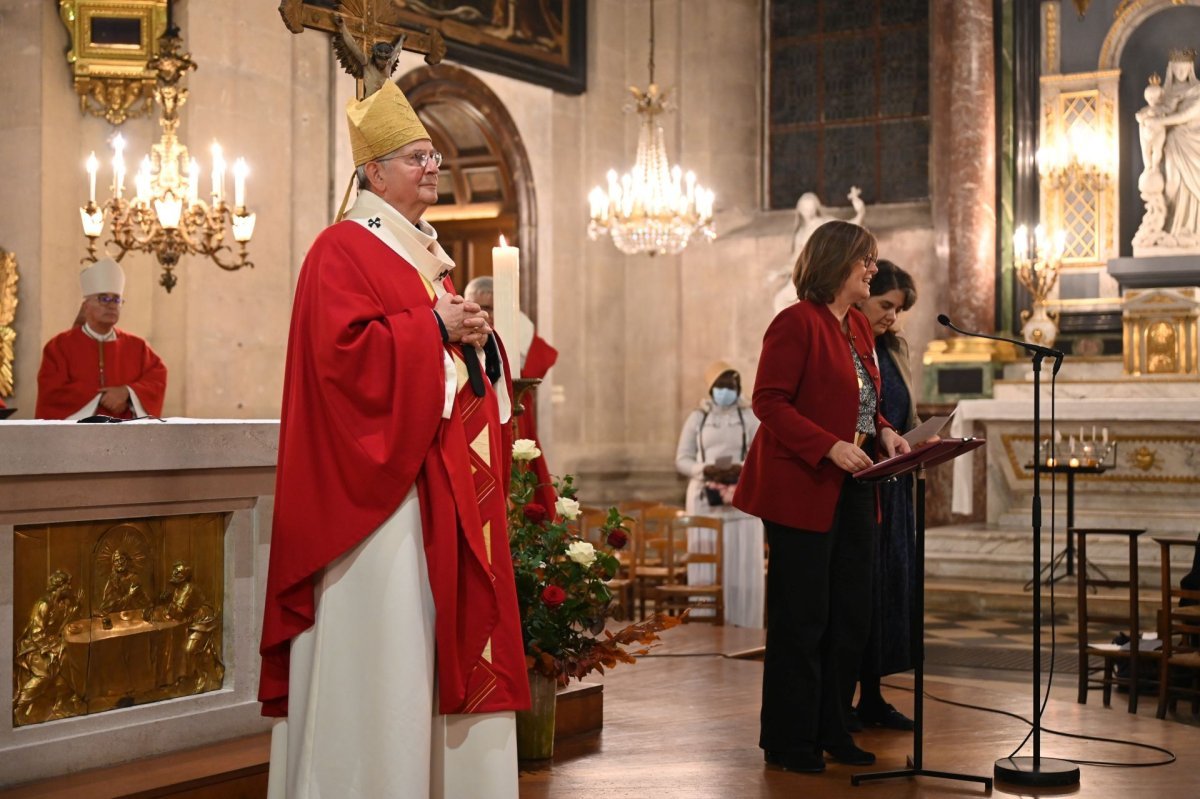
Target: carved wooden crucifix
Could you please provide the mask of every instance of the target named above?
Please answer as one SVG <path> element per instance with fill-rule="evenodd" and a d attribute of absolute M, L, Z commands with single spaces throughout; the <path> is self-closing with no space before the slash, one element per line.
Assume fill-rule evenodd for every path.
<path fill-rule="evenodd" d="M 340 35 L 334 14 L 340 15 L 348 30 L 364 53 L 370 53 L 375 44 L 401 41 L 397 46 L 409 51 L 424 54 L 426 62 L 433 65 L 441 62 L 446 53 L 446 43 L 439 28 L 431 28 L 426 32 L 404 26 L 394 0 L 343 0 L 339 2 L 316 2 L 300 0 L 280 0 L 279 12 L 286 26 L 293 33 L 302 33 L 305 28 Z M 361 78 L 358 84 L 358 93 L 361 99 L 363 88 Z"/>

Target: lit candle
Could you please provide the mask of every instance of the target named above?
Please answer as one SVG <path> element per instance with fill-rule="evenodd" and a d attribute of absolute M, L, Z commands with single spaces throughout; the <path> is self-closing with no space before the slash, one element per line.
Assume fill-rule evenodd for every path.
<path fill-rule="evenodd" d="M 1080 460 L 1074 457 L 1071 457 L 1068 462 L 1068 466 L 1071 468 L 1078 468 L 1080 465 Z"/>
<path fill-rule="evenodd" d="M 1091 435 L 1091 439 L 1093 443 L 1096 441 L 1096 427 L 1094 424 L 1092 427 Z"/>
<path fill-rule="evenodd" d="M 96 180 L 99 163 L 93 150 L 87 159 L 86 166 L 89 177 L 89 203 L 94 204 L 95 200 Z"/>
<path fill-rule="evenodd" d="M 235 162 L 233 170 L 235 184 L 234 188 L 235 198 L 234 204 L 236 208 L 244 208 L 245 204 L 245 180 L 248 173 L 248 167 L 244 158 L 238 158 Z"/>
<path fill-rule="evenodd" d="M 113 143 L 114 155 L 112 163 L 114 179 L 114 190 L 115 196 L 119 199 L 122 195 L 125 172 L 125 164 L 123 156 L 123 152 L 125 147 L 125 141 L 119 133 L 115 138 Z"/>
<path fill-rule="evenodd" d="M 1102 442 L 1106 445 L 1108 442 L 1108 431 L 1106 427 L 1102 429 Z"/>
<path fill-rule="evenodd" d="M 135 177 L 135 182 L 136 196 L 139 202 L 149 203 L 152 189 L 151 176 L 152 165 L 148 156 L 144 158 L 140 165 L 139 171 Z"/>
<path fill-rule="evenodd" d="M 1028 231 L 1025 224 L 1017 227 L 1013 237 L 1014 253 L 1016 260 L 1021 261 L 1027 260 L 1028 256 Z"/>
<path fill-rule="evenodd" d="M 213 159 L 212 178 L 212 194 L 214 199 L 214 203 L 218 202 L 222 199 L 223 189 L 223 182 L 226 165 L 220 145 L 214 141 L 211 150 Z"/>
<path fill-rule="evenodd" d="M 1069 437 L 1069 451 L 1072 456 L 1075 452 L 1075 438 L 1073 435 Z"/>
<path fill-rule="evenodd" d="M 493 328 L 503 343 L 509 357 L 510 371 L 516 374 L 519 364 L 518 318 L 519 316 L 519 251 L 517 247 L 508 246 L 502 235 L 499 246 L 492 248 L 493 302 Z"/>

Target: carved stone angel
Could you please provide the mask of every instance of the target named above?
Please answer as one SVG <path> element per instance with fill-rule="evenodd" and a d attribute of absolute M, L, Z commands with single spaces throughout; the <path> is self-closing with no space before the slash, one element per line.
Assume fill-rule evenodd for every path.
<path fill-rule="evenodd" d="M 406 37 L 403 33 L 392 43 L 380 42 L 373 45 L 369 58 L 349 30 L 341 14 L 335 13 L 333 17 L 339 33 L 333 37 L 332 41 L 335 54 L 343 68 L 352 76 L 363 80 L 365 96 L 369 96 L 379 90 L 395 70 Z"/>

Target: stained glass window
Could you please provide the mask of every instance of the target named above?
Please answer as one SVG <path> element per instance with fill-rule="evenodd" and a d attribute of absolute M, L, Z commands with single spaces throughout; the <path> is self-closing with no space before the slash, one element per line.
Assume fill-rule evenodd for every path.
<path fill-rule="evenodd" d="M 769 7 L 769 79 L 767 199 L 770 208 L 791 208 L 802 193 L 815 190 L 824 205 L 837 206 L 849 204 L 845 196 L 851 186 L 858 186 L 866 203 L 905 202 L 929 197 L 929 0 L 772 0 Z"/>

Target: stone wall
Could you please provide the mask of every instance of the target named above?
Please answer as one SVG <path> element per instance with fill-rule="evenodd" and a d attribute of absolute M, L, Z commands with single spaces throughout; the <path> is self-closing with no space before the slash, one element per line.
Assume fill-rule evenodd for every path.
<path fill-rule="evenodd" d="M 586 192 L 611 169 L 630 169 L 638 135 L 634 115 L 624 113 L 629 86 L 647 84 L 647 0 L 588 4 L 588 92 L 575 97 L 476 70 L 512 114 L 527 149 L 537 187 L 539 330 L 562 354 L 540 395 L 542 431 L 552 471 L 581 473 L 588 501 L 637 496 L 679 500 L 683 483 L 674 475 L 673 456 L 682 420 L 703 394 L 702 375 L 707 363 L 722 357 L 742 368 L 749 389 L 778 284 L 767 282 L 788 257 L 794 217 L 790 211 L 761 212 L 762 0 L 660 0 L 656 5 L 656 80 L 673 89 L 678 110 L 664 119 L 668 153 L 717 192 L 717 242 L 698 242 L 678 257 L 624 257 L 608 242 L 588 241 Z M 158 265 L 142 254 L 124 260 L 130 280 L 122 327 L 148 338 L 171 367 L 166 414 L 250 419 L 277 416 L 292 286 L 308 245 L 336 210 L 351 170 L 342 109 L 354 90 L 351 81 L 332 69 L 325 35 L 287 33 L 272 4 L 212 0 L 179 13 L 187 48 L 201 65 L 191 76 L 181 135 L 208 169 L 208 145 L 218 136 L 229 155 L 245 155 L 252 168 L 247 194 L 259 222 L 251 249 L 256 268 L 228 274 L 194 257 L 181 262 L 179 286 L 169 295 L 156 285 Z M 77 303 L 76 265 L 86 250 L 76 208 L 86 196 L 86 153 L 105 150 L 111 125 L 79 114 L 62 52 L 67 36 L 52 4 L 26 0 L 0 12 L 0 69 L 27 77 L 0 87 L 11 113 L 0 121 L 0 164 L 29 193 L 0 195 L 0 245 L 18 252 L 23 274 L 18 326 L 17 403 L 27 418 L 33 410 L 40 345 L 71 322 Z M 915 273 L 921 301 L 905 322 L 917 364 L 945 303 L 929 205 L 868 209 L 866 223 L 880 236 L 881 254 Z M 157 135 L 156 122 L 138 119 L 120 127 L 133 153 L 143 152 Z M 396 75 L 421 65 L 421 58 L 405 54 Z"/>

